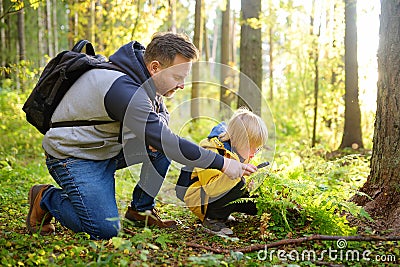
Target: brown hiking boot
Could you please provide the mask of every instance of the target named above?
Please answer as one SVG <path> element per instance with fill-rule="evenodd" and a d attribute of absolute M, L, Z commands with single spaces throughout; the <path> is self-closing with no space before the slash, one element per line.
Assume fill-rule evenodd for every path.
<path fill-rule="evenodd" d="M 36 233 L 40 230 L 40 235 L 49 235 L 55 231 L 54 225 L 50 223 L 53 217 L 48 211 L 43 210 L 40 206 L 40 202 L 42 198 L 43 192 L 52 185 L 48 185 L 38 184 L 40 185 L 35 185 L 30 189 L 29 194 L 28 200 L 30 207 L 28 215 L 26 219 L 26 224 L 28 229 L 30 233 Z"/>
<path fill-rule="evenodd" d="M 147 217 L 148 217 L 147 226 L 151 226 L 155 225 L 161 228 L 175 228 L 177 224 L 176 221 L 172 220 L 162 220 L 159 215 L 157 210 L 154 207 L 152 211 L 151 209 L 151 213 L 149 216 L 143 215 L 141 215 L 145 212 L 139 212 L 133 209 L 129 206 L 127 211 L 125 214 L 125 218 L 133 222 L 145 222 L 146 218 Z"/>

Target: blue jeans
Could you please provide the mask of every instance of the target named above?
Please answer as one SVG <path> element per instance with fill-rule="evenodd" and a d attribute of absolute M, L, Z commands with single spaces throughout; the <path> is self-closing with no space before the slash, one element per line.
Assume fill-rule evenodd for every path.
<path fill-rule="evenodd" d="M 64 226 L 76 232 L 85 232 L 89 234 L 92 239 L 108 239 L 117 235 L 120 229 L 120 223 L 117 205 L 115 195 L 115 182 L 114 175 L 116 170 L 126 166 L 125 159 L 122 152 L 117 156 L 110 159 L 98 161 L 81 159 L 72 157 L 65 159 L 57 159 L 47 154 L 46 163 L 49 171 L 55 181 L 61 188 L 52 187 L 44 192 L 41 202 L 41 207 L 47 210 Z M 139 152 L 135 155 L 130 155 L 129 164 L 143 163 L 141 170 L 140 179 L 133 192 L 132 208 L 139 211 L 150 210 L 155 206 L 155 197 L 159 191 L 170 165 L 170 161 L 163 153 L 147 151 L 145 152 Z"/>

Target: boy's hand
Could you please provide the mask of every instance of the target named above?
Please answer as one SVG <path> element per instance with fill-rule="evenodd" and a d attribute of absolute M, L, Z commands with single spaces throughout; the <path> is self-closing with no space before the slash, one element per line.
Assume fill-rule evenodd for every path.
<path fill-rule="evenodd" d="M 226 158 L 224 158 L 224 165 L 221 171 L 225 173 L 229 178 L 234 179 L 244 176 L 249 175 L 257 171 L 257 167 L 251 164 L 244 164 L 238 161 Z"/>

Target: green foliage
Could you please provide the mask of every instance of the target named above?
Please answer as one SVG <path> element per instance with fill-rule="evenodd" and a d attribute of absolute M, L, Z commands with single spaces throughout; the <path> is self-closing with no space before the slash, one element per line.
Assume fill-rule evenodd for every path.
<path fill-rule="evenodd" d="M 0 147 L 0 159 L 12 164 L 15 157 L 23 156 L 24 158 L 35 157 L 39 156 L 42 152 L 40 144 L 42 135 L 25 120 L 25 115 L 22 110 L 23 103 L 34 86 L 32 82 L 37 72 L 38 71 L 31 71 L 25 63 L 27 62 L 23 62 L 18 66 L 14 66 L 12 67 L 18 75 L 18 77 L 14 77 L 14 81 L 11 79 L 4 79 L 0 86 L 0 117 L 3 118 L 0 127 L 0 133 L 2 137 L 2 144 Z M 27 88 L 26 92 L 20 92 L 16 86 L 15 80 L 19 81 L 23 88 Z"/>
<path fill-rule="evenodd" d="M 258 194 L 257 205 L 261 214 L 266 237 L 273 237 L 285 235 L 291 232 L 299 232 L 310 231 L 321 234 L 342 235 L 349 235 L 354 234 L 356 229 L 348 225 L 346 218 L 342 216 L 344 211 L 354 216 L 358 216 L 370 219 L 369 215 L 361 208 L 348 200 L 365 181 L 368 174 L 369 155 L 353 154 L 332 160 L 325 160 L 321 154 L 325 151 L 307 149 L 303 148 L 299 155 L 293 152 L 283 152 L 279 154 L 273 170 L 263 173 L 266 177 L 264 183 L 254 193 Z"/>

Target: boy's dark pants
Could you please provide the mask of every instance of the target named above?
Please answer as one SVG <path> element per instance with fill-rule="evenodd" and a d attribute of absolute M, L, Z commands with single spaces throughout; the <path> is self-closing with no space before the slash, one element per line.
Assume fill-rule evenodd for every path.
<path fill-rule="evenodd" d="M 242 179 L 238 184 L 222 197 L 216 198 L 210 198 L 206 214 L 206 218 L 213 219 L 219 219 L 226 220 L 232 212 L 238 212 L 245 213 L 251 215 L 257 215 L 257 209 L 255 203 L 251 201 L 246 201 L 239 203 L 230 203 L 233 201 L 237 200 L 241 198 L 248 198 L 249 194 L 245 187 L 245 182 L 243 177 Z"/>

